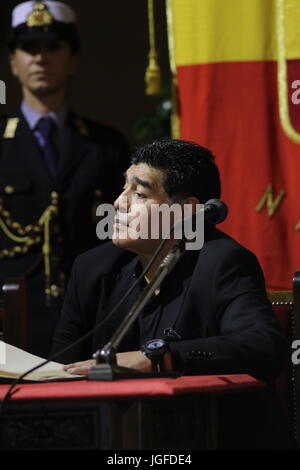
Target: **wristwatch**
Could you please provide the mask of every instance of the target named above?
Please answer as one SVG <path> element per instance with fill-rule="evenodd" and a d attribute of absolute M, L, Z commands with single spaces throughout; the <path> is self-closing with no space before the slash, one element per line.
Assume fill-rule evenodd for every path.
<path fill-rule="evenodd" d="M 168 344 L 165 340 L 161 339 L 153 339 L 146 342 L 141 348 L 141 350 L 145 356 L 151 360 L 152 366 L 152 371 L 164 371 L 164 360 L 163 362 L 165 352 L 168 351 Z"/>

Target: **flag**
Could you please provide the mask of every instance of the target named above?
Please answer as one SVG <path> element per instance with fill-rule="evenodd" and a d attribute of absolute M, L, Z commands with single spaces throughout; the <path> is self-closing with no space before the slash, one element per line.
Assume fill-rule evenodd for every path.
<path fill-rule="evenodd" d="M 300 268 L 300 28 L 300 2 L 296 0 L 167 0 L 167 11 L 171 68 L 176 89 L 178 116 L 174 116 L 174 127 L 173 136 L 194 141 L 212 150 L 221 173 L 222 185 L 222 199 L 229 205 L 229 217 L 219 227 L 254 252 L 261 263 L 269 290 L 290 290 L 294 272 Z"/>

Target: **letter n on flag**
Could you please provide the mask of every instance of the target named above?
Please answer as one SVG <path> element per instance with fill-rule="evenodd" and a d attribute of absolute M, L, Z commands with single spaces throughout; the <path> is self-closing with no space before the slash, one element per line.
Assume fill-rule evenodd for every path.
<path fill-rule="evenodd" d="M 211 149 L 216 157 L 216 162 L 220 169 L 222 181 L 222 199 L 229 205 L 229 217 L 220 227 L 256 254 L 263 268 L 269 290 L 290 289 L 294 271 L 300 268 L 300 91 L 296 86 L 300 75 L 300 0 L 167 0 L 167 10 L 171 67 L 177 89 L 178 122 L 178 132 L 172 136 L 194 141 Z"/>

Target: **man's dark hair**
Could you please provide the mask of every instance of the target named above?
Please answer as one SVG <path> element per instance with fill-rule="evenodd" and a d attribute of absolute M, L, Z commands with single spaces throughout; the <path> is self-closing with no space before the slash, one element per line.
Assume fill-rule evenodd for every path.
<path fill-rule="evenodd" d="M 183 199 L 183 198 L 193 196 L 198 198 L 200 203 L 205 203 L 208 199 L 220 198 L 221 187 L 220 180 L 219 171 L 215 163 L 213 154 L 207 149 L 193 142 L 173 139 L 169 140 L 165 139 L 163 140 L 157 140 L 150 144 L 147 144 L 138 149 L 133 155 L 131 159 L 132 164 L 136 164 L 144 163 L 154 168 L 162 170 L 164 173 L 162 184 L 164 189 L 168 196 L 174 200 L 178 198 Z"/>

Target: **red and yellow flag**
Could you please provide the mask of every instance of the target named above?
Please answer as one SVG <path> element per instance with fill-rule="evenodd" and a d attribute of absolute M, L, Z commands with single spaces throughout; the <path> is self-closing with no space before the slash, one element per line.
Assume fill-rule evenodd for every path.
<path fill-rule="evenodd" d="M 171 65 L 177 90 L 178 121 L 173 117 L 174 131 L 173 136 L 195 141 L 211 149 L 216 156 L 222 179 L 222 199 L 229 205 L 229 216 L 220 228 L 253 251 L 258 256 L 264 271 L 268 288 L 273 290 L 290 289 L 294 271 L 300 268 L 300 48 L 300 0 L 167 0 L 167 8 Z"/>

